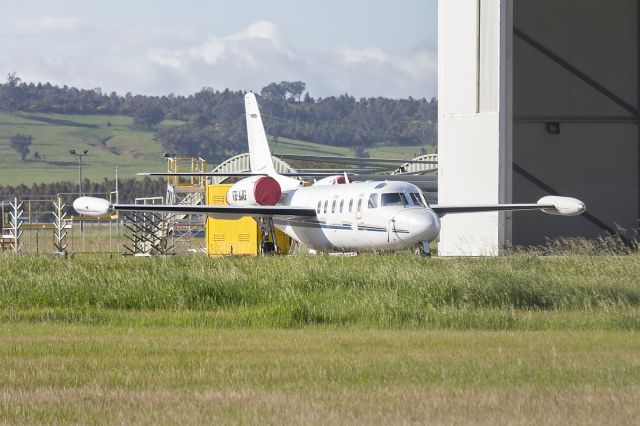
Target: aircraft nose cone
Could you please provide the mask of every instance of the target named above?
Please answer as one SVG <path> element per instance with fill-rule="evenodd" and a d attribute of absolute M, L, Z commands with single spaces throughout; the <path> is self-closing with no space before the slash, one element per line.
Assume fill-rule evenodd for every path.
<path fill-rule="evenodd" d="M 395 228 L 395 232 L 400 240 L 407 241 L 421 242 L 426 240 L 430 241 L 436 239 L 439 233 L 440 225 L 438 217 L 431 210 L 420 208 L 413 208 L 404 210 L 395 215 L 394 220 Z"/>

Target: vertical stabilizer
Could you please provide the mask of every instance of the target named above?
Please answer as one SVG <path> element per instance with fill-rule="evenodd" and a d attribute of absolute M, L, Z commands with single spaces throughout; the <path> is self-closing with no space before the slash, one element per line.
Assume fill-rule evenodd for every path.
<path fill-rule="evenodd" d="M 276 174 L 273 164 L 272 158 L 256 98 L 251 91 L 244 96 L 247 127 L 248 140 L 251 168 L 251 172 L 257 173 Z"/>

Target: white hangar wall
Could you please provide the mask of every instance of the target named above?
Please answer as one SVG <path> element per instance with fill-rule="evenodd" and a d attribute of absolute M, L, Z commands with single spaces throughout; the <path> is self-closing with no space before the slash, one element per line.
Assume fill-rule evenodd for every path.
<path fill-rule="evenodd" d="M 638 169 L 640 162 L 638 126 L 639 72 L 638 0 L 579 1 L 571 0 L 441 0 L 439 9 L 439 204 L 530 202 L 550 193 L 575 196 L 586 202 L 589 215 L 572 218 L 549 216 L 539 213 L 453 215 L 444 217 L 439 252 L 444 255 L 491 255 L 500 253 L 504 243 L 537 244 L 559 236 L 598 237 L 621 226 L 632 232 L 638 227 L 640 194 Z"/>
<path fill-rule="evenodd" d="M 441 0 L 439 4 L 438 89 L 439 107 L 438 180 L 438 204 L 506 203 L 511 201 L 511 77 L 511 33 L 505 29 L 511 27 L 511 2 L 503 0 Z M 438 249 L 440 255 L 497 255 L 505 242 L 510 239 L 509 213 L 478 213 L 444 216 Z"/>

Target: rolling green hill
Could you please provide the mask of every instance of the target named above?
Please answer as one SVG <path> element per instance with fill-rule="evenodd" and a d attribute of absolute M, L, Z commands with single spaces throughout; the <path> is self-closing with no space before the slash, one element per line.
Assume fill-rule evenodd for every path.
<path fill-rule="evenodd" d="M 119 177 L 128 178 L 142 171 L 163 171 L 167 168 L 162 155 L 163 149 L 159 142 L 153 139 L 153 132 L 135 128 L 131 117 L 119 115 L 79 115 L 15 112 L 11 114 L 0 110 L 0 185 L 12 185 L 66 181 L 78 181 L 78 163 L 69 153 L 70 148 L 79 151 L 89 150 L 89 156 L 83 159 L 83 176 L 93 181 L 113 178 L 117 165 Z M 318 144 L 279 137 L 277 143 L 270 141 L 274 154 L 342 155 L 351 156 L 354 151 L 345 148 Z M 372 157 L 395 158 L 413 158 L 423 147 L 387 147 L 379 146 L 367 150 Z M 18 153 L 11 148 L 9 138 L 17 133 L 31 135 L 33 140 L 27 160 L 22 161 Z M 165 120 L 160 126 L 178 125 L 180 121 Z M 32 158 L 35 151 L 40 154 L 41 160 L 37 161 Z M 431 153 L 433 147 L 424 146 Z"/>
<path fill-rule="evenodd" d="M 326 145 L 280 137 L 275 144 L 273 138 L 269 139 L 273 155 L 282 154 L 333 156 L 354 156 L 353 150 L 348 148 Z M 370 157 L 381 158 L 391 158 L 412 159 L 419 155 L 421 148 L 423 148 L 429 153 L 434 152 L 434 147 L 427 145 L 422 146 L 378 146 L 366 149 Z"/>
<path fill-rule="evenodd" d="M 18 112 L 11 114 L 0 112 L 0 182 L 4 185 L 11 185 L 63 181 L 78 181 L 78 162 L 68 153 L 69 148 L 78 151 L 88 150 L 90 155 L 82 160 L 87 166 L 82 168 L 84 176 L 93 181 L 114 177 L 116 165 L 120 177 L 129 177 L 140 171 L 151 170 L 162 170 L 166 167 L 162 155 L 162 146 L 152 138 L 152 132 L 135 129 L 132 125 L 132 118 L 123 116 L 40 114 Z M 21 161 L 20 156 L 10 146 L 9 138 L 17 133 L 32 135 L 31 154 L 26 161 Z M 43 157 L 39 162 L 32 159 L 36 151 Z M 175 123 L 166 122 L 162 125 L 170 125 Z"/>

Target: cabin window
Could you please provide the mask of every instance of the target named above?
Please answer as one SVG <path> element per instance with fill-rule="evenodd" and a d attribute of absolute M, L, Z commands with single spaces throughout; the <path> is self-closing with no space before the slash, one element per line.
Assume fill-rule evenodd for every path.
<path fill-rule="evenodd" d="M 331 213 L 335 213 L 336 209 L 336 205 L 337 201 L 335 199 L 332 204 Z"/>
<path fill-rule="evenodd" d="M 318 201 L 318 203 L 316 211 L 318 214 L 322 211 L 321 210 L 322 201 Z"/>
<path fill-rule="evenodd" d="M 406 197 L 403 193 L 386 193 L 381 195 L 381 207 L 392 206 L 404 206 L 408 204 Z"/>
<path fill-rule="evenodd" d="M 328 206 L 328 201 L 325 201 L 324 204 L 324 212 L 326 215 Z"/>
<path fill-rule="evenodd" d="M 344 199 L 342 199 L 340 203 L 340 205 L 339 212 L 342 213 L 343 213 L 344 201 Z"/>
<path fill-rule="evenodd" d="M 363 200 L 361 197 L 358 201 L 357 208 L 357 214 L 360 215 L 362 211 L 362 208 Z"/>
<path fill-rule="evenodd" d="M 370 195 L 368 203 L 368 207 L 369 209 L 373 209 L 378 207 L 378 194 L 376 193 L 374 193 Z"/>
<path fill-rule="evenodd" d="M 419 205 L 425 207 L 426 207 L 426 204 L 423 199 L 419 193 L 411 193 L 410 195 L 412 200 L 415 205 Z"/>
<path fill-rule="evenodd" d="M 350 199 L 349 204 L 349 208 L 348 210 L 350 214 L 352 211 L 353 203 L 353 199 Z"/>

